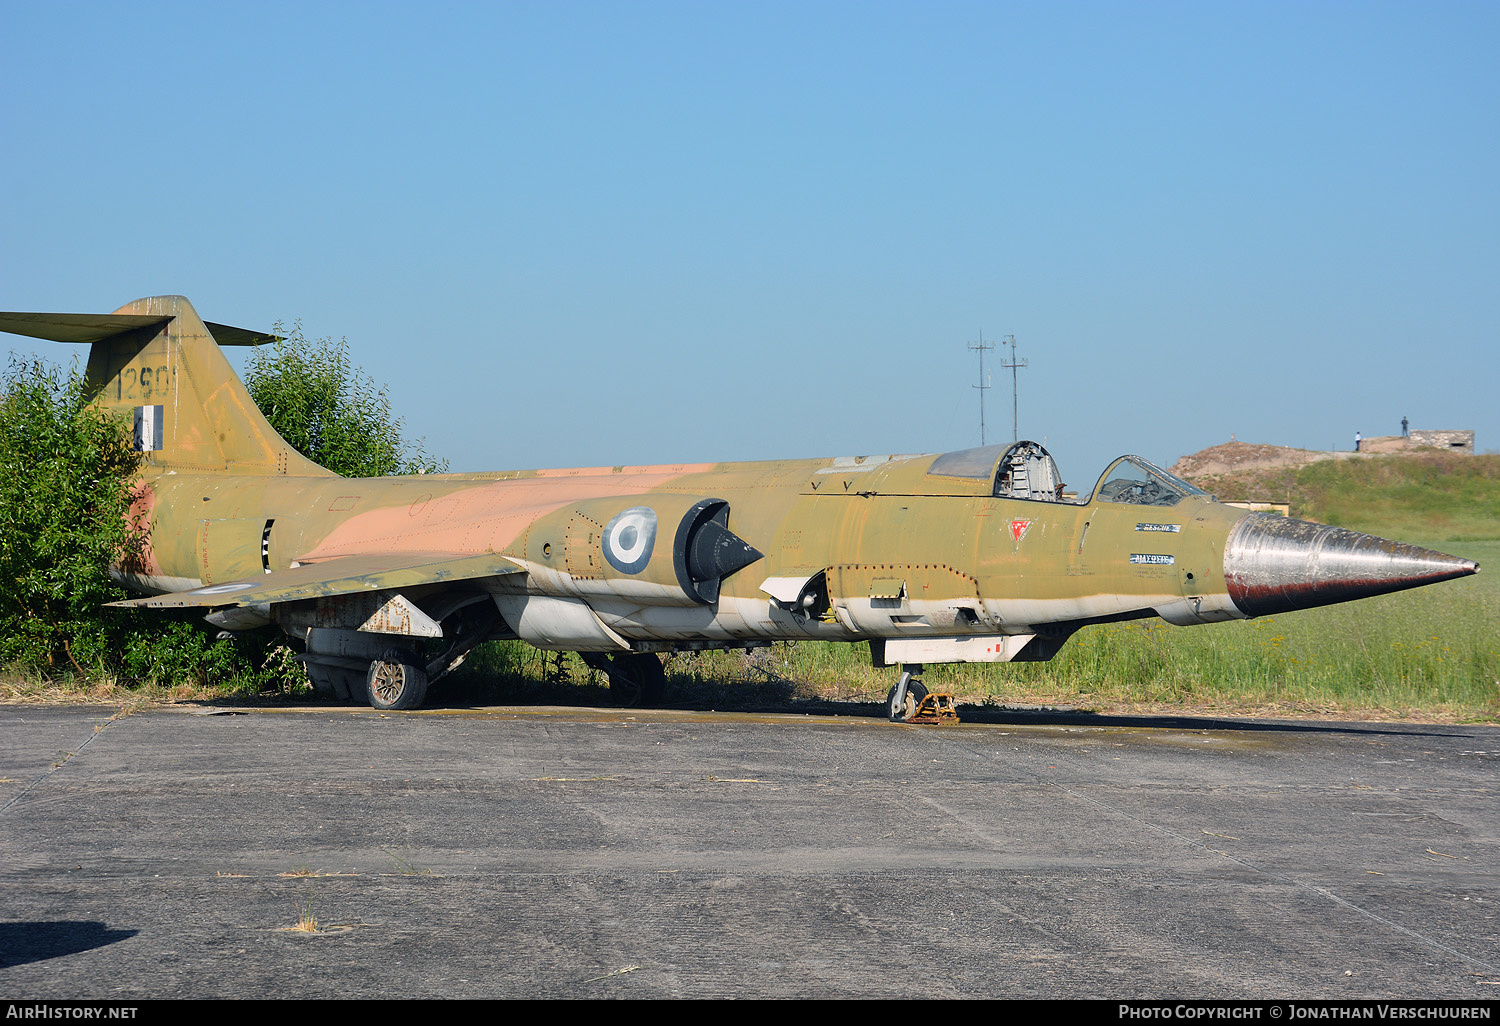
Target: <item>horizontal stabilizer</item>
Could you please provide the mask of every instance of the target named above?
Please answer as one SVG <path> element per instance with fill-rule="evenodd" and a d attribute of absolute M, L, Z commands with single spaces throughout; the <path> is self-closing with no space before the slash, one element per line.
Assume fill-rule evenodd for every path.
<path fill-rule="evenodd" d="M 257 346 L 268 343 L 280 341 L 281 337 L 274 334 L 256 331 L 210 322 L 204 322 L 218 344 L 222 346 Z"/>
<path fill-rule="evenodd" d="M 160 327 L 172 320 L 172 316 L 125 314 L 84 314 L 4 312 L 0 315 L 0 331 L 60 342 L 90 344 L 144 328 Z M 204 322 L 217 344 L 233 346 L 254 346 L 278 340 L 277 335 L 208 322 Z"/>
<path fill-rule="evenodd" d="M 42 313 L 5 312 L 0 314 L 0 331 L 60 342 L 77 343 L 92 343 L 144 328 L 159 327 L 171 320 L 170 316 L 142 315 Z"/>
<path fill-rule="evenodd" d="M 398 589 L 521 573 L 525 569 L 504 556 L 492 553 L 462 556 L 440 553 L 413 553 L 407 552 L 350 556 L 284 570 L 240 581 L 215 584 L 192 590 L 110 603 L 117 607 L 154 608 L 205 608 L 283 603 L 349 594 Z"/>

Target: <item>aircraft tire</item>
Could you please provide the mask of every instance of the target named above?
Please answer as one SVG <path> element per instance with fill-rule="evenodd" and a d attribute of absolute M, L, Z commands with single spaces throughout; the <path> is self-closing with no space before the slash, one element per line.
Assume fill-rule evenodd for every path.
<path fill-rule="evenodd" d="M 908 682 L 905 702 L 899 708 L 895 702 L 899 685 L 893 685 L 887 694 L 887 714 L 890 721 L 899 723 L 906 722 L 929 692 L 919 680 L 912 679 Z"/>
<path fill-rule="evenodd" d="M 611 696 L 620 705 L 635 707 L 652 707 L 660 704 L 665 690 L 666 676 L 664 667 L 659 657 L 651 652 L 615 656 L 608 672 Z"/>
<path fill-rule="evenodd" d="M 371 707 L 380 710 L 406 710 L 418 708 L 424 700 L 428 684 L 428 676 L 418 656 L 409 650 L 397 648 L 386 651 L 379 660 L 372 661 L 367 676 L 367 696 Z"/>

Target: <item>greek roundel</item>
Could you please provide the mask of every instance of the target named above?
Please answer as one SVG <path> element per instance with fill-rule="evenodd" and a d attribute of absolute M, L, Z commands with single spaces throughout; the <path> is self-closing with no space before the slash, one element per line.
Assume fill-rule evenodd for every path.
<path fill-rule="evenodd" d="M 608 563 L 621 573 L 636 574 L 645 569 L 652 555 L 657 527 L 657 519 L 654 509 L 644 506 L 638 506 L 624 510 L 611 519 L 605 528 L 602 540 L 603 552 Z"/>

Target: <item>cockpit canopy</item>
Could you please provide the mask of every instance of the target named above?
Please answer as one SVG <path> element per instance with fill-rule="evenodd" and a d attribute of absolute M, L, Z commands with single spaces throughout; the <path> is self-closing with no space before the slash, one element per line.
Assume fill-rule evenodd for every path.
<path fill-rule="evenodd" d="M 1187 496 L 1206 496 L 1207 493 L 1138 456 L 1126 455 L 1117 460 L 1107 469 L 1095 491 L 1096 501 L 1163 507 L 1174 505 Z"/>
<path fill-rule="evenodd" d="M 1041 444 L 1027 440 L 1004 446 L 988 446 L 945 453 L 934 458 L 927 471 L 927 476 L 972 481 L 976 490 L 989 484 L 989 493 L 995 497 L 1061 503 L 1087 504 L 1090 500 L 1148 506 L 1171 506 L 1188 496 L 1203 496 L 1207 493 L 1136 455 L 1122 456 L 1108 467 L 1091 496 L 1064 499 L 1064 485 L 1054 459 Z"/>
<path fill-rule="evenodd" d="M 1033 441 L 1019 441 L 1007 447 L 993 446 L 951 452 L 936 457 L 927 472 L 931 475 L 966 478 L 992 481 L 992 496 L 1061 503 L 1064 486 L 1054 459 L 1042 445 Z"/>

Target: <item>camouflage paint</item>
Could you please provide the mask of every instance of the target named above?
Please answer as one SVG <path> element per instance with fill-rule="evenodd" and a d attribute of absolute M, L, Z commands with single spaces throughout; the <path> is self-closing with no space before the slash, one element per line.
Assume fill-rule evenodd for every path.
<path fill-rule="evenodd" d="M 1387 591 L 1476 572 L 1476 564 L 1407 546 L 1371 576 L 1368 554 L 1395 545 L 1347 532 L 1329 535 L 1226 506 L 1132 457 L 1115 463 L 1088 498 L 1076 503 L 1027 488 L 1028 472 L 1052 486 L 1056 470 L 1040 446 L 1031 472 L 999 446 L 948 454 L 502 472 L 346 480 L 308 462 L 271 430 L 219 349 L 219 344 L 254 344 L 270 337 L 202 321 L 183 297 L 155 297 L 130 304 L 111 315 L 0 315 L 0 329 L 92 344 L 87 373 L 101 403 L 127 416 L 160 405 L 160 448 L 147 453 L 139 505 L 151 532 L 148 563 L 128 581 L 142 591 L 166 593 L 129 603 L 149 607 L 200 607 L 232 627 L 271 620 L 312 642 L 311 629 L 343 630 L 336 650 L 360 652 L 357 634 L 446 635 L 481 602 L 503 619 L 484 629 L 550 648 L 609 651 L 748 645 L 802 638 L 871 642 L 876 662 L 995 661 L 1049 657 L 1081 625 L 1156 615 L 1185 626 Z M 706 558 L 754 561 L 698 588 L 685 570 L 685 551 L 714 509 L 720 524 Z"/>

